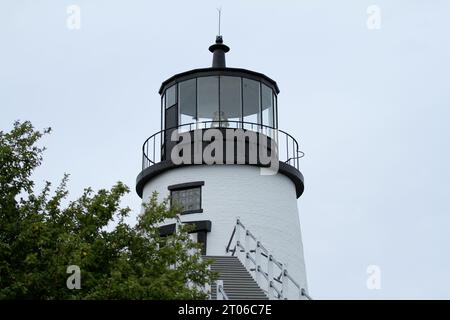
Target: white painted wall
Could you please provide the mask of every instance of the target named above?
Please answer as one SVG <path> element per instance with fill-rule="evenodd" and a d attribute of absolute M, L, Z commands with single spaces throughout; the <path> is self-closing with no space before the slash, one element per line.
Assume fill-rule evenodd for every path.
<path fill-rule="evenodd" d="M 228 242 L 237 217 L 240 217 L 241 221 L 263 244 L 274 256 L 279 261 L 288 264 L 288 271 L 301 286 L 307 289 L 306 276 L 296 195 L 294 183 L 288 178 L 282 174 L 270 175 L 261 175 L 258 167 L 246 165 L 199 165 L 176 168 L 163 173 L 148 182 L 143 189 L 143 200 L 147 201 L 153 191 L 158 191 L 160 201 L 169 195 L 168 185 L 204 180 L 205 184 L 202 188 L 202 203 L 203 213 L 190 214 L 181 216 L 182 221 L 208 220 L 212 221 L 212 229 L 207 238 L 207 255 L 225 255 L 225 249 Z M 290 298 L 297 298 L 298 294 L 290 286 L 289 293 Z"/>

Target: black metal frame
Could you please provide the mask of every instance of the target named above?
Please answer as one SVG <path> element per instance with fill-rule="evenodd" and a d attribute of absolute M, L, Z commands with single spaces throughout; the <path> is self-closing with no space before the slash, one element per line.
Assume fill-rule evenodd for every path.
<path fill-rule="evenodd" d="M 194 78 L 203 76 L 220 75 L 236 76 L 241 77 L 247 78 L 263 82 L 272 88 L 277 95 L 280 91 L 276 82 L 272 79 L 264 74 L 249 70 L 240 68 L 201 68 L 187 71 L 173 76 L 163 82 L 159 90 L 159 94 L 163 95 L 162 94 L 167 88 L 171 86 L 175 83 Z"/>
<path fill-rule="evenodd" d="M 194 226 L 194 228 L 188 232 L 191 233 L 197 233 L 197 242 L 202 245 L 202 254 L 205 255 L 207 248 L 207 232 L 211 232 L 211 228 L 212 224 L 210 220 L 200 220 L 198 221 L 191 221 L 183 222 L 183 224 L 189 224 Z M 166 236 L 170 235 L 174 233 L 176 229 L 175 223 L 159 227 L 160 236 Z"/>

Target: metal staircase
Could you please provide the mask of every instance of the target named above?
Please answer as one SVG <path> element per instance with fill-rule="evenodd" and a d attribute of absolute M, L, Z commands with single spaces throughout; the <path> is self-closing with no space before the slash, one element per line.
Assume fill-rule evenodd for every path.
<path fill-rule="evenodd" d="M 242 223 L 238 217 L 225 251 L 228 256 L 214 256 L 216 262 L 212 264 L 211 269 L 220 272 L 219 280 L 211 288 L 213 293 L 210 298 L 223 300 L 232 299 L 278 299 L 282 300 L 288 299 L 289 286 L 296 291 L 297 299 L 305 299 L 312 300 L 307 292 L 291 275 L 287 269 L 287 264 L 279 262 L 270 251 L 265 248 L 262 244 Z"/>
<path fill-rule="evenodd" d="M 210 299 L 215 300 L 267 300 L 278 299 L 283 300 L 288 299 L 288 292 L 289 286 L 293 287 L 297 293 L 297 299 L 312 299 L 304 288 L 300 284 L 295 281 L 286 268 L 286 264 L 280 263 L 242 223 L 238 217 L 236 223 L 233 229 L 229 242 L 225 249 L 225 255 L 215 256 L 201 256 L 204 258 L 208 258 L 214 261 L 211 265 L 211 270 L 218 272 L 219 276 L 214 284 L 207 284 L 204 290 L 210 295 Z M 176 233 L 182 223 L 179 215 L 176 216 Z"/>
<path fill-rule="evenodd" d="M 268 300 L 268 298 L 264 292 L 259 286 L 237 257 L 233 256 L 208 256 L 206 257 L 214 260 L 210 269 L 219 273 L 219 278 L 223 283 L 223 288 L 226 294 L 226 299 L 235 300 Z M 211 286 L 211 299 L 216 300 L 217 298 L 217 286 Z"/>

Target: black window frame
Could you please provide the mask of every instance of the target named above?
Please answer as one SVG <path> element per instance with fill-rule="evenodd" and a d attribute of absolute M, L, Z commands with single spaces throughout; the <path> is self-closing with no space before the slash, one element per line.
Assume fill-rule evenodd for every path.
<path fill-rule="evenodd" d="M 189 221 L 182 223 L 192 225 L 195 227 L 188 233 L 193 234 L 193 233 L 197 234 L 197 242 L 202 246 L 201 251 L 204 256 L 207 252 L 207 233 L 211 232 L 211 228 L 212 224 L 210 220 L 200 220 L 198 221 Z M 159 227 L 160 236 L 164 237 L 175 233 L 176 226 L 173 222 L 173 224 L 165 225 Z"/>
<path fill-rule="evenodd" d="M 172 208 L 172 192 L 175 191 L 181 191 L 195 188 L 199 188 L 200 190 L 200 209 L 186 210 L 185 210 L 179 213 L 182 215 L 198 213 L 203 213 L 202 194 L 202 186 L 204 186 L 204 181 L 193 181 L 195 182 L 190 182 L 172 185 L 168 186 L 168 190 L 170 191 L 170 204 Z"/>

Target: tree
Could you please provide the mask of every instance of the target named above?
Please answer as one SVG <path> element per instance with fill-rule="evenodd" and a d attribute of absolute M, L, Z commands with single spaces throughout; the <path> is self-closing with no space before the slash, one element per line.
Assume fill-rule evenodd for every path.
<path fill-rule="evenodd" d="M 36 131 L 30 122 L 16 122 L 10 132 L 0 132 L 0 299 L 203 299 L 207 297 L 201 287 L 214 281 L 216 275 L 208 268 L 210 261 L 201 259 L 199 246 L 188 237 L 189 225 L 183 225 L 172 235 L 161 237 L 157 226 L 166 219 L 176 217 L 177 209 L 170 206 L 168 200 L 158 203 L 156 192 L 144 207 L 143 213 L 139 215 L 135 226 L 128 225 L 123 220 L 132 212 L 128 207 L 122 208 L 120 202 L 123 195 L 129 192 L 129 188 L 120 181 L 109 190 L 100 190 L 96 193 L 90 188 L 85 189 L 81 197 L 65 206 L 61 202 L 68 197 L 67 183 L 69 177 L 65 175 L 51 196 L 51 185 L 48 181 L 41 192 L 35 193 L 35 185 L 31 177 L 33 170 L 41 164 L 44 148 L 37 146 L 38 140 L 51 130 Z M 77 289 L 79 278 L 76 270 L 80 270 L 81 288 Z"/>

